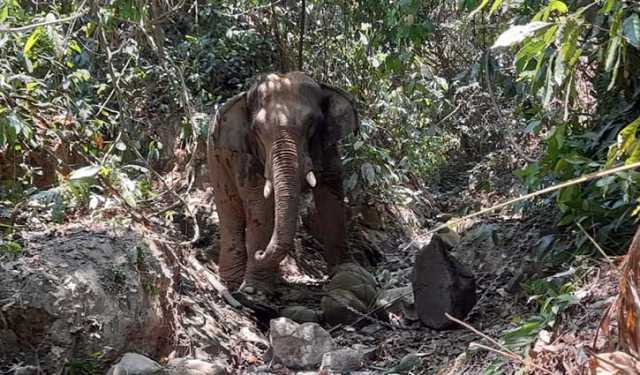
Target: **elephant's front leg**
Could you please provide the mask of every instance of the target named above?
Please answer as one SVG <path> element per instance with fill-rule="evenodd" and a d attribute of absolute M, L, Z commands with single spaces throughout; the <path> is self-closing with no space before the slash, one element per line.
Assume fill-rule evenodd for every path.
<path fill-rule="evenodd" d="M 233 290 L 238 288 L 242 283 L 247 263 L 245 241 L 245 217 L 243 203 L 236 186 L 233 174 L 227 166 L 233 164 L 233 156 L 221 153 L 209 154 L 209 172 L 211 176 L 217 213 L 219 218 L 219 226 L 221 234 L 220 247 L 220 254 L 218 263 L 220 276 L 229 289 Z"/>
<path fill-rule="evenodd" d="M 273 233 L 274 221 L 274 199 L 272 195 L 265 199 L 263 195 L 263 189 L 265 180 L 261 178 L 256 178 L 257 181 L 251 187 L 247 188 L 245 199 L 245 215 L 247 219 L 246 241 L 247 255 L 247 268 L 245 274 L 243 286 L 241 288 L 248 293 L 253 293 L 256 291 L 262 291 L 270 294 L 273 290 L 274 284 L 279 271 L 279 265 L 259 262 L 254 258 L 257 251 L 263 251 L 267 246 Z"/>
<path fill-rule="evenodd" d="M 346 240 L 345 213 L 342 168 L 337 146 L 332 146 L 324 152 L 322 161 L 323 169 L 318 180 L 318 184 L 313 190 L 315 205 L 315 210 L 312 222 L 314 236 L 325 246 L 325 257 L 330 271 L 337 265 L 347 260 L 348 254 Z"/>

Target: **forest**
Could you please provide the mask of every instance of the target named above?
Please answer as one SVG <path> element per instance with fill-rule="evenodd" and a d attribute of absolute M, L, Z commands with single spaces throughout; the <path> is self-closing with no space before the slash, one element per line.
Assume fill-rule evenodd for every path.
<path fill-rule="evenodd" d="M 228 374 L 640 374 L 640 51 L 640 2 L 636 0 L 234 0 L 0 0 L 0 374 L 154 374 L 177 375 Z"/>

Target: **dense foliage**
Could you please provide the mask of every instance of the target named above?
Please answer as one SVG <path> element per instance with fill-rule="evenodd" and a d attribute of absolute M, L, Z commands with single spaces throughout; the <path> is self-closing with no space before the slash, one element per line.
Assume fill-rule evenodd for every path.
<path fill-rule="evenodd" d="M 252 0 L 193 3 L 174 1 L 115 0 L 102 3 L 65 1 L 33 4 L 14 0 L 4 0 L 0 5 L 0 45 L 4 53 L 0 60 L 0 151 L 2 198 L 19 201 L 36 186 L 55 202 L 57 220 L 64 220 L 64 211 L 74 206 L 99 208 L 118 202 L 136 208 L 154 197 L 153 172 L 179 167 L 197 168 L 203 157 L 197 153 L 210 115 L 218 103 L 249 84 L 256 72 L 297 70 L 300 52 L 304 70 L 319 79 L 347 89 L 358 100 L 362 117 L 361 135 L 345 144 L 346 187 L 353 201 L 380 199 L 406 203 L 419 200 L 419 187 L 443 175 L 438 167 L 453 160 L 475 160 L 498 147 L 510 147 L 521 155 L 524 140 L 532 134 L 544 137 L 546 145 L 544 157 L 518 172 L 532 189 L 619 163 L 638 161 L 638 59 L 640 24 L 637 5 L 626 1 L 457 1 L 306 1 L 304 29 L 300 27 L 301 2 Z M 562 213 L 560 224 L 582 223 L 614 249 L 626 241 L 637 199 L 638 172 L 629 172 L 565 190 L 554 197 Z"/>
<path fill-rule="evenodd" d="M 548 2 L 526 1 L 515 7 L 500 8 L 501 1 L 494 2 L 490 14 L 499 10 L 512 13 L 520 25 L 513 26 L 496 41 L 496 47 L 517 45 L 513 73 L 523 85 L 517 93 L 519 114 L 528 121 L 526 131 L 544 135 L 546 147 L 544 157 L 519 173 L 534 189 L 548 181 L 565 180 L 624 162 L 628 164 L 638 162 L 640 145 L 635 138 L 640 119 L 640 87 L 637 73 L 640 66 L 640 10 L 637 4 L 616 0 L 587 2 L 583 1 L 565 2 L 552 0 Z M 594 231 L 602 242 L 615 251 L 624 251 L 630 238 L 632 218 L 637 205 L 639 174 L 633 170 L 586 184 L 573 186 L 561 191 L 554 197 L 562 213 L 560 225 L 574 226 L 578 222 Z M 587 239 L 580 235 L 578 246 Z"/>

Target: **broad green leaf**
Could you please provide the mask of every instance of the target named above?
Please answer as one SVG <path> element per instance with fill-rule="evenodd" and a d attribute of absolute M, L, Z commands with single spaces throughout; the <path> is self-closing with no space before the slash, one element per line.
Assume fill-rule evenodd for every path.
<path fill-rule="evenodd" d="M 520 43 L 530 36 L 541 30 L 554 24 L 547 22 L 543 22 L 535 21 L 524 25 L 519 25 L 513 26 L 501 34 L 491 48 L 507 47 L 515 45 Z"/>
<path fill-rule="evenodd" d="M 636 12 L 625 19 L 623 25 L 623 34 L 629 43 L 636 48 L 640 48 L 640 17 Z"/>
<path fill-rule="evenodd" d="M 77 180 L 87 178 L 95 178 L 98 174 L 101 168 L 101 167 L 97 165 L 93 165 L 91 166 L 87 166 L 83 167 L 71 172 L 69 176 L 70 181 L 71 180 Z"/>
<path fill-rule="evenodd" d="M 640 161 L 640 142 L 637 141 L 634 145 L 634 146 L 629 156 L 625 161 L 625 165 L 636 163 Z"/>
<path fill-rule="evenodd" d="M 32 49 L 35 45 L 44 32 L 44 28 L 42 27 L 37 27 L 31 34 L 27 40 L 23 48 L 23 52 L 24 56 L 29 57 L 31 56 L 31 51 Z"/>
<path fill-rule="evenodd" d="M 536 39 L 531 40 L 524 44 L 522 48 L 516 53 L 516 66 L 518 71 L 520 72 L 524 71 L 527 67 L 531 59 L 537 56 L 541 55 L 545 48 L 545 40 L 538 38 L 534 38 Z M 541 58 L 536 69 L 539 69 L 542 60 Z"/>
<path fill-rule="evenodd" d="M 630 149 L 632 145 L 636 142 L 636 136 L 638 129 L 640 126 L 640 116 L 638 118 L 625 127 L 619 132 L 617 142 L 618 149 L 620 153 L 627 153 Z"/>

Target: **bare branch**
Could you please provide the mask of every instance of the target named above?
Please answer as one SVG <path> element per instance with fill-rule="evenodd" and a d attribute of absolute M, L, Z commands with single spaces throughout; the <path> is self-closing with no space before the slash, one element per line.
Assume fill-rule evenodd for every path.
<path fill-rule="evenodd" d="M 10 28 L 0 28 L 0 34 L 5 33 L 15 33 L 28 31 L 35 28 L 43 26 L 47 26 L 55 24 L 69 22 L 84 15 L 88 12 L 86 10 L 74 14 L 67 17 L 49 21 L 45 21 L 28 25 L 18 27 Z"/>

